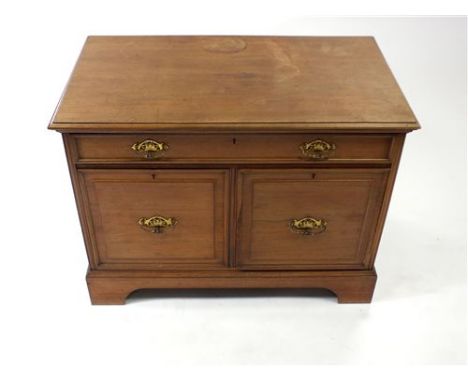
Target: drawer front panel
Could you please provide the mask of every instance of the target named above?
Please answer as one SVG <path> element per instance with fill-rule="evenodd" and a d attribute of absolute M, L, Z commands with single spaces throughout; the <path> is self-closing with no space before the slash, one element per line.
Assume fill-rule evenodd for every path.
<path fill-rule="evenodd" d="M 228 171 L 224 170 L 82 170 L 79 171 L 90 207 L 87 212 L 94 235 L 97 262 L 102 269 L 153 269 L 190 267 L 190 269 L 223 266 L 227 260 L 226 242 L 228 201 Z"/>
<path fill-rule="evenodd" d="M 370 265 L 370 243 L 376 225 L 387 177 L 387 170 L 376 170 L 241 170 L 239 174 L 239 187 L 238 236 L 236 262 L 239 267 L 257 269 L 364 269 Z"/>
<path fill-rule="evenodd" d="M 391 135 L 376 135 L 290 134 L 206 134 L 162 135 L 149 134 L 141 135 L 104 135 L 88 134 L 75 136 L 76 142 L 76 154 L 78 162 L 166 162 L 170 163 L 177 162 L 194 163 L 213 162 L 252 162 L 259 161 L 274 163 L 304 163 L 316 161 L 339 162 L 355 161 L 382 162 L 388 162 L 391 158 L 391 148 L 393 139 Z"/>

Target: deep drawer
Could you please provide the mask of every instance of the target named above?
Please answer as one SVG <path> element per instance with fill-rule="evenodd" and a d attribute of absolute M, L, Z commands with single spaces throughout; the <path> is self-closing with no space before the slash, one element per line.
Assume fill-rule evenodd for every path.
<path fill-rule="evenodd" d="M 229 200 L 228 170 L 79 170 L 82 187 L 89 202 L 87 214 L 88 224 L 91 228 L 94 245 L 94 262 L 102 269 L 179 269 L 183 268 L 194 269 L 214 268 L 224 267 L 227 262 L 227 239 Z"/>
<path fill-rule="evenodd" d="M 239 172 L 238 194 L 240 198 L 238 214 L 240 218 L 238 222 L 237 266 L 246 269 L 365 269 L 370 266 L 371 259 L 372 241 L 386 184 L 388 170 L 384 169 L 317 170 L 295 169 L 283 170 L 245 170 Z"/>
<path fill-rule="evenodd" d="M 103 162 L 127 163 L 132 162 L 163 162 L 172 163 L 235 162 L 304 163 L 312 161 L 321 162 L 388 162 L 391 158 L 392 136 L 375 134 L 356 135 L 336 134 L 200 134 L 169 135 L 145 134 L 137 135 L 109 134 L 103 135 L 95 134 L 75 135 L 76 149 L 75 160 L 82 163 Z"/>

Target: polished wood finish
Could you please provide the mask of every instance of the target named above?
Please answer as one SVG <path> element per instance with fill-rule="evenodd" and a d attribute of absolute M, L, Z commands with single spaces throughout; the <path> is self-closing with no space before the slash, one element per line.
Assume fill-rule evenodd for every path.
<path fill-rule="evenodd" d="M 319 139 L 335 144 L 336 148 L 326 161 L 339 163 L 360 161 L 365 162 L 390 161 L 390 150 L 392 143 L 392 136 L 379 134 L 353 135 L 323 134 L 194 134 L 148 134 L 142 135 L 97 134 L 76 135 L 77 159 L 80 163 L 141 162 L 155 161 L 172 163 L 183 162 L 205 162 L 209 163 L 224 161 L 228 162 L 295 163 L 302 163 L 309 160 L 300 150 L 300 145 Z M 167 144 L 167 149 L 154 158 L 145 158 L 144 154 L 136 152 L 130 148 L 134 143 L 141 142 L 148 139 Z"/>
<path fill-rule="evenodd" d="M 227 170 L 80 170 L 89 207 L 90 223 L 93 227 L 98 250 L 96 257 L 99 269 L 147 269 L 182 268 L 194 269 L 211 267 L 221 267 L 227 264 L 227 236 L 229 196 Z M 175 218 L 176 225 L 159 233 L 147 232 L 137 223 L 140 218 L 154 215 Z"/>
<path fill-rule="evenodd" d="M 369 245 L 376 222 L 386 184 L 388 170 L 359 169 L 337 170 L 297 169 L 276 170 L 239 170 L 238 213 L 239 217 L 237 265 L 243 269 L 369 269 L 372 255 L 369 251 Z M 293 231 L 289 226 L 292 219 L 300 219 L 305 217 L 316 217 L 327 221 L 326 230 L 315 235 L 303 235 Z"/>
<path fill-rule="evenodd" d="M 86 278 L 92 303 L 97 304 L 124 304 L 126 299 L 132 292 L 143 289 L 235 288 L 239 289 L 248 288 L 259 288 L 263 289 L 282 288 L 318 288 L 327 289 L 336 294 L 339 303 L 367 303 L 371 302 L 377 277 L 375 269 L 355 271 L 315 271 L 301 272 L 291 271 L 285 272 L 237 271 L 233 270 L 212 272 L 208 273 L 196 271 L 190 272 L 147 272 L 137 271 L 129 272 L 123 271 L 117 273 L 113 272 L 89 271 Z"/>
<path fill-rule="evenodd" d="M 182 36 L 140 37 L 93 36 L 88 38 L 50 127 L 72 131 L 81 125 L 92 123 L 113 124 L 112 129 L 133 130 L 121 124 L 149 124 L 151 128 L 172 128 L 205 126 L 234 125 L 240 130 L 252 124 L 301 124 L 310 128 L 324 126 L 333 123 L 342 128 L 350 123 L 373 124 L 375 130 L 386 130 L 386 124 L 400 124 L 400 129 L 410 130 L 417 127 L 417 122 L 372 37 L 186 37 Z M 87 125 L 83 130 L 93 131 L 93 126 Z"/>
<path fill-rule="evenodd" d="M 92 304 L 123 304 L 128 295 L 139 289 L 228 288 L 325 288 L 335 292 L 339 302 L 371 302 L 376 280 L 374 263 L 388 208 L 406 133 L 419 127 L 373 39 L 364 37 L 89 37 L 49 128 L 62 132 L 89 262 L 87 281 Z M 300 146 L 317 140 L 328 142 L 327 156 L 306 157 Z M 148 139 L 157 142 L 158 152 L 149 154 L 131 148 Z M 152 229 L 141 224 L 152 217 L 172 224 L 169 228 Z M 320 230 L 304 231 L 290 224 L 296 220 L 319 225 Z"/>

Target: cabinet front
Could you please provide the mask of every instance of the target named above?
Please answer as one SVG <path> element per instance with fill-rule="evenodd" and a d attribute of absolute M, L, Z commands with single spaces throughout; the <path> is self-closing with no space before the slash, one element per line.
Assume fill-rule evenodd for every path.
<path fill-rule="evenodd" d="M 389 163 L 391 156 L 392 136 L 384 134 L 363 134 L 359 136 L 351 134 L 257 134 L 209 134 L 140 134 L 136 135 L 122 134 L 80 134 L 73 138 L 76 149 L 76 160 L 80 163 L 167 163 L 211 163 L 216 162 L 259 163 L 303 163 L 313 161 L 325 161 L 329 163 Z"/>
<path fill-rule="evenodd" d="M 182 268 L 199 269 L 221 267 L 227 263 L 227 215 L 229 202 L 227 170 L 80 170 L 81 180 L 90 208 L 86 211 L 94 264 L 100 269 L 178 269 Z"/>
<path fill-rule="evenodd" d="M 236 265 L 243 269 L 364 269 L 370 266 L 372 254 L 372 243 L 385 187 L 388 169 L 348 169 L 344 170 L 294 169 L 273 170 L 263 169 L 245 169 L 238 172 L 238 183 Z"/>

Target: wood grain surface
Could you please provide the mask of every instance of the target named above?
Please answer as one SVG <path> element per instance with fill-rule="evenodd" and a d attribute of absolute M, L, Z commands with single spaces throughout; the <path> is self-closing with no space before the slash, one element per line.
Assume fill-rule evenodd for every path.
<path fill-rule="evenodd" d="M 224 270 L 209 273 L 200 271 L 186 272 L 165 272 L 125 271 L 114 272 L 110 271 L 96 271 L 88 270 L 86 279 L 92 304 L 100 305 L 111 304 L 125 304 L 125 300 L 132 292 L 142 289 L 166 289 L 235 288 L 242 289 L 249 288 L 253 289 L 258 288 L 264 289 L 279 288 L 314 288 L 327 289 L 336 294 L 339 303 L 370 303 L 372 299 L 377 276 L 374 269 L 360 271 L 319 271 L 299 272 L 295 271 L 281 272 L 271 271 L 267 272 Z"/>
<path fill-rule="evenodd" d="M 388 209 L 406 134 L 419 126 L 373 38 L 369 37 L 265 37 L 208 36 L 110 37 L 88 37 L 66 90 L 48 127 L 62 133 L 89 263 L 87 282 L 92 304 L 122 304 L 130 293 L 140 288 L 325 288 L 335 292 L 339 302 L 371 302 L 377 276 L 374 264 Z M 317 235 L 302 235 L 290 227 L 291 220 L 305 217 L 323 219 L 327 228 Z M 161 216 L 177 220 L 175 227 L 156 233 L 144 231 L 138 223 L 141 217 Z M 318 142 L 327 148 L 320 155 L 304 149 L 306 142 L 311 147 Z M 138 150 L 140 142 L 153 139 L 153 153 Z"/>
<path fill-rule="evenodd" d="M 240 170 L 238 183 L 239 211 L 238 244 L 237 265 L 243 269 L 367 269 L 371 266 L 369 249 L 379 210 L 386 184 L 388 169 L 357 169 L 343 170 L 291 169 L 285 170 Z M 294 219 L 301 219 L 306 217 L 324 219 L 327 224 L 326 230 L 315 235 L 303 235 L 291 230 L 288 224 Z"/>
<path fill-rule="evenodd" d="M 327 161 L 332 163 L 355 162 L 367 161 L 377 163 L 390 161 L 390 150 L 393 140 L 392 135 L 380 134 L 363 134 L 359 135 L 331 134 L 213 134 L 153 134 L 136 135 L 124 134 L 84 134 L 75 136 L 79 163 L 143 162 L 182 163 L 247 162 L 266 163 L 302 163 L 310 161 L 299 149 L 302 144 L 320 139 L 336 146 Z M 166 144 L 167 149 L 155 159 L 146 159 L 144 153 L 138 153 L 131 149 L 132 145 L 147 139 L 151 139 Z"/>
<path fill-rule="evenodd" d="M 191 269 L 227 266 L 227 217 L 229 203 L 227 170 L 81 170 L 80 174 L 83 180 L 84 188 L 89 204 L 90 224 L 94 229 L 99 269 L 145 269 L 178 268 L 184 267 Z M 137 223 L 141 217 L 149 218 L 153 216 L 160 216 L 174 219 L 175 226 L 156 233 L 146 231 Z"/>
<path fill-rule="evenodd" d="M 207 128 L 233 125 L 242 128 L 265 124 L 284 128 L 298 124 L 310 128 L 345 128 L 351 124 L 369 125 L 376 131 L 388 128 L 407 130 L 417 128 L 418 124 L 373 38 L 369 37 L 236 37 L 197 36 L 184 37 L 93 36 L 88 38 L 49 128 L 72 131 L 78 127 L 91 132 L 96 125 L 102 130 L 108 129 L 127 131 L 140 127 L 174 129 L 203 125 Z"/>

